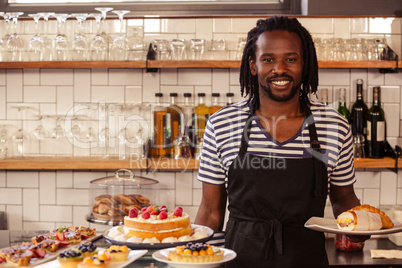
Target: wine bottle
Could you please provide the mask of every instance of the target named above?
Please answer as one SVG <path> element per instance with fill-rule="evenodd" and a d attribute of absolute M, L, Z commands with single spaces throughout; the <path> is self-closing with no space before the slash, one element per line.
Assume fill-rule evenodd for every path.
<path fill-rule="evenodd" d="M 330 104 L 328 102 L 328 89 L 326 88 L 322 88 L 321 91 L 321 103 L 326 105 Z"/>
<path fill-rule="evenodd" d="M 380 93 L 381 95 L 380 87 L 373 87 L 373 102 L 372 106 L 369 110 L 367 125 L 367 131 L 368 153 L 369 158 L 380 158 L 384 157 L 385 149 L 385 137 L 386 139 L 385 132 L 386 128 L 385 127 L 385 118 L 383 109 L 381 107 L 381 102 Z"/>
<path fill-rule="evenodd" d="M 368 109 L 367 105 L 364 103 L 363 96 L 363 80 L 358 78 L 357 83 L 357 89 L 356 100 L 352 107 L 351 111 L 352 117 L 351 115 L 352 123 L 352 134 L 355 135 L 362 135 L 364 138 L 365 144 L 367 140 L 367 127 Z"/>
<path fill-rule="evenodd" d="M 342 115 L 347 119 L 349 124 L 351 124 L 351 114 L 346 105 L 346 89 L 344 88 L 340 88 L 339 91 L 339 101 L 338 112 Z"/>

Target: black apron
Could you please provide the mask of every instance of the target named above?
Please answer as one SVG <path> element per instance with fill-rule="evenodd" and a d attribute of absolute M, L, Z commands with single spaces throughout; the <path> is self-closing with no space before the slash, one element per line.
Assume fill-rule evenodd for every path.
<path fill-rule="evenodd" d="M 328 188 L 328 179 L 326 165 L 319 159 L 321 155 L 314 120 L 307 104 L 301 101 L 305 109 L 309 130 L 312 152 L 316 157 L 297 159 L 270 158 L 247 154 L 248 142 L 254 113 L 248 119 L 243 133 L 239 153 L 229 168 L 227 189 L 229 200 L 228 209 L 230 213 L 226 229 L 225 247 L 233 250 L 237 253 L 237 257 L 225 266 L 230 267 L 329 267 L 325 246 L 325 238 L 324 233 L 314 231 L 304 227 L 304 223 L 312 216 L 323 217 Z"/>

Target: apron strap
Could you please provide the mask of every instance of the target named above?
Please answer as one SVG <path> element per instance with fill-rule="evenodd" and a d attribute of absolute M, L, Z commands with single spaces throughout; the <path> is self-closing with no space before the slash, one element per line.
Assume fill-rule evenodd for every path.
<path fill-rule="evenodd" d="M 316 187 L 315 188 L 315 197 L 324 197 L 323 188 L 323 184 L 321 171 L 322 171 L 321 167 L 323 159 L 322 160 L 322 155 L 315 124 L 314 118 L 312 114 L 311 110 L 307 104 L 307 101 L 300 100 L 306 114 L 306 119 L 308 126 L 309 130 L 311 153 L 314 160 L 315 178 Z"/>

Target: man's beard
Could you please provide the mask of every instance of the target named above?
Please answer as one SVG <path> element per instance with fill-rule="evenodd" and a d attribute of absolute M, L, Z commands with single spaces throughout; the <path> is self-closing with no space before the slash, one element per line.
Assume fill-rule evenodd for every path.
<path fill-rule="evenodd" d="M 288 93 L 290 94 L 282 95 L 276 95 L 274 94 L 269 86 L 270 85 L 265 86 L 260 83 L 260 87 L 261 87 L 265 95 L 269 97 L 271 99 L 277 102 L 286 102 L 292 99 L 296 94 L 300 88 L 301 84 L 297 85 L 292 87 L 290 92 Z"/>

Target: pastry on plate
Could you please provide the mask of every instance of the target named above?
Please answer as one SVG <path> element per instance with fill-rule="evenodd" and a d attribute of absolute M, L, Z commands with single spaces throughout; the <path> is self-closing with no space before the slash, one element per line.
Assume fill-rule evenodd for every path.
<path fill-rule="evenodd" d="M 193 263 L 202 263 L 219 261 L 222 259 L 224 252 L 220 248 L 204 243 L 194 243 L 190 242 L 183 246 L 178 246 L 173 250 L 169 251 L 167 259 L 176 262 Z"/>

